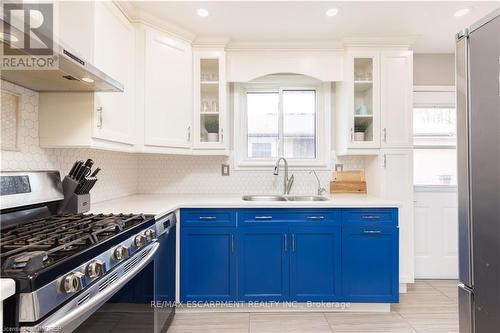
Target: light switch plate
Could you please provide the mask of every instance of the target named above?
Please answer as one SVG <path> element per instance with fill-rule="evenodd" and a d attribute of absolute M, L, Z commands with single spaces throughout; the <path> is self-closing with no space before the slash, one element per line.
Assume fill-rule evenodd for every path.
<path fill-rule="evenodd" d="M 221 175 L 224 176 L 229 176 L 230 174 L 230 168 L 229 164 L 221 164 Z"/>

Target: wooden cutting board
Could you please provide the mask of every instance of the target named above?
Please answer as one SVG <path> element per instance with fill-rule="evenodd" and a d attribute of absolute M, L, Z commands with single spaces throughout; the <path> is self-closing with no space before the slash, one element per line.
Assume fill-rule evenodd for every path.
<path fill-rule="evenodd" d="M 354 170 L 352 171 L 341 171 L 337 172 L 334 180 L 330 182 L 330 193 L 358 193 L 367 194 L 367 188 L 364 173 L 363 171 Z"/>

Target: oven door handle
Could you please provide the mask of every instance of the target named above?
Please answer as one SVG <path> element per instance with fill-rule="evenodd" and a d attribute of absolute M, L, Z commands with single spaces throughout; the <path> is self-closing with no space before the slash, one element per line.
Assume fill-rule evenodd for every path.
<path fill-rule="evenodd" d="M 151 247 L 151 249 L 147 255 L 141 260 L 139 264 L 123 275 L 113 283 L 86 302 L 74 310 L 69 312 L 65 315 L 53 321 L 43 322 L 40 324 L 42 332 L 57 329 L 62 332 L 66 332 L 65 328 L 82 316 L 89 312 L 93 308 L 100 305 L 105 302 L 127 283 L 147 265 L 151 262 L 160 245 L 156 241 Z"/>

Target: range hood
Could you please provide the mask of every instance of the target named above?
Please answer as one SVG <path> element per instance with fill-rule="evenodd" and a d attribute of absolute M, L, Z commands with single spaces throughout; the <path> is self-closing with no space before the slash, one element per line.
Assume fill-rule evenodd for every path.
<path fill-rule="evenodd" d="M 50 69 L 5 69 L 5 67 L 0 70 L 0 75 L 1 79 L 24 87 L 33 90 L 41 92 L 122 92 L 124 89 L 123 84 L 112 78 L 94 66 L 67 50 L 62 46 L 57 44 L 55 40 L 53 42 L 53 54 L 56 58 L 55 66 Z M 15 36 L 23 36 L 23 33 L 10 24 L 9 34 L 2 33 L 2 47 L 6 44 L 13 45 L 18 41 L 23 39 Z M 15 46 L 18 47 L 16 56 L 28 56 L 32 57 L 33 55 L 23 49 L 20 44 Z M 4 29 L 7 23 L 1 18 L 0 23 Z"/>

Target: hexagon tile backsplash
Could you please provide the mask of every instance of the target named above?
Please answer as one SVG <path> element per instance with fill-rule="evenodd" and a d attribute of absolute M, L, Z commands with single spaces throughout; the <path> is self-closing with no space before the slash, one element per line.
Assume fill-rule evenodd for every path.
<path fill-rule="evenodd" d="M 218 156 L 183 156 L 148 154 L 133 154 L 77 148 L 57 149 L 45 149 L 39 147 L 38 128 L 38 93 L 1 80 L 1 90 L 19 96 L 17 150 L 1 150 L 0 170 L 60 170 L 62 177 L 68 172 L 75 160 L 92 158 L 102 170 L 99 174 L 99 180 L 92 191 L 92 201 L 96 202 L 137 193 L 232 193 L 236 194 L 249 193 L 280 193 L 283 187 L 281 174 L 274 177 L 272 167 L 267 170 L 232 170 L 229 177 L 221 176 L 221 163 L 232 164 L 230 159 Z M 295 183 L 291 193 L 312 194 L 317 190 L 317 182 L 314 176 L 305 171 L 294 171 Z M 364 169 L 364 161 L 362 157 L 351 156 L 347 158 L 337 159 L 337 163 L 344 163 L 345 169 Z M 328 171 L 318 171 L 322 186 L 328 188 L 332 173 Z M 6 106 L 2 103 L 2 113 Z"/>
<path fill-rule="evenodd" d="M 136 193 L 137 189 L 137 182 L 138 160 L 136 155 L 123 153 L 85 149 L 44 149 L 39 147 L 38 128 L 38 93 L 1 80 L 1 90 L 19 96 L 18 119 L 17 150 L 1 150 L 0 169 L 5 171 L 20 170 L 59 170 L 62 177 L 68 172 L 75 160 L 91 158 L 95 161 L 95 165 L 101 167 L 102 171 L 99 174 L 99 180 L 92 191 L 92 201 L 95 202 Z M 6 106 L 2 102 L 2 113 Z"/>

